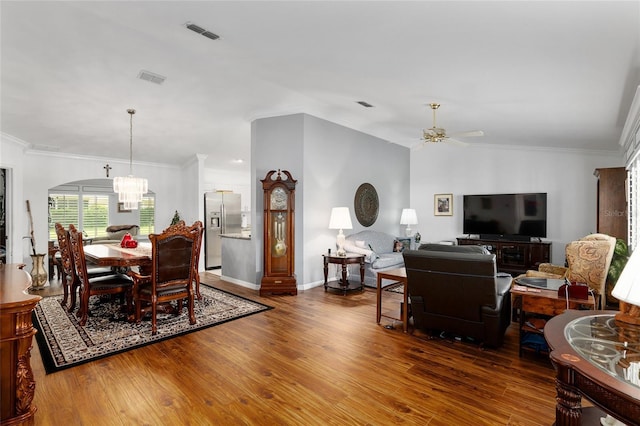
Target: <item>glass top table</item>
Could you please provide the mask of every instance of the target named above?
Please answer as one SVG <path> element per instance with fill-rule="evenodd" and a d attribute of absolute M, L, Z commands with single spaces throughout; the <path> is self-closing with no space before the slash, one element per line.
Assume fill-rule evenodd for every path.
<path fill-rule="evenodd" d="M 640 332 L 640 328 L 632 328 L 618 325 L 612 315 L 592 315 L 576 319 L 565 325 L 565 337 L 570 345 L 580 356 L 606 373 L 620 380 L 640 388 L 640 343 L 638 339 Z"/>
<path fill-rule="evenodd" d="M 544 330 L 544 336 L 551 350 L 550 357 L 556 372 L 556 425 L 600 424 L 600 419 L 605 413 L 609 414 L 628 425 L 640 425 L 640 327 L 615 321 L 616 311 L 586 311 L 570 309 L 548 321 Z M 586 398 L 598 407 L 582 408 L 581 403 L 582 396 Z"/>

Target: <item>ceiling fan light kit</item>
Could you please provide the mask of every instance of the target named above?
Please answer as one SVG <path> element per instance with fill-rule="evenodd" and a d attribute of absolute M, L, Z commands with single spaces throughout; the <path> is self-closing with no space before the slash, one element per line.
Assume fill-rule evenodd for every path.
<path fill-rule="evenodd" d="M 466 143 L 450 138 L 446 133 L 446 129 L 437 127 L 436 122 L 436 111 L 441 105 L 438 103 L 428 103 L 429 107 L 433 110 L 433 126 L 428 129 L 423 129 L 423 135 L 422 140 L 426 143 L 448 142 L 466 145 Z M 479 131 L 471 131 L 459 133 L 459 136 L 469 137 L 474 136 L 483 136 L 485 132 Z"/>

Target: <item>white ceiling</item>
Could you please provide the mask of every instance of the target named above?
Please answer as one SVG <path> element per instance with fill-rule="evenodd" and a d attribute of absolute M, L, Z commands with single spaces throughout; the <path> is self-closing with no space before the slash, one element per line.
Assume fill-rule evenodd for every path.
<path fill-rule="evenodd" d="M 97 2 L 93 1 L 1 1 L 1 131 L 40 149 L 93 156 L 129 158 L 129 108 L 137 109 L 133 124 L 134 160 L 181 164 L 197 153 L 209 155 L 205 165 L 222 170 L 249 170 L 251 121 L 260 117 L 305 112 L 408 147 L 418 144 L 422 129 L 432 125 L 429 102 L 441 102 L 437 124 L 450 132 L 481 129 L 486 136 L 467 140 L 473 143 L 618 150 L 618 142 L 635 89 L 640 83 L 640 1 L 474 1 L 466 2 L 406 1 L 314 1 L 310 2 L 180 1 Z M 168 77 L 161 86 L 136 78 L 142 69 Z M 189 21 L 221 36 L 215 42 L 185 28 Z M 375 107 L 364 108 L 355 102 L 364 100 Z M 242 157 L 244 165 L 232 163 Z"/>

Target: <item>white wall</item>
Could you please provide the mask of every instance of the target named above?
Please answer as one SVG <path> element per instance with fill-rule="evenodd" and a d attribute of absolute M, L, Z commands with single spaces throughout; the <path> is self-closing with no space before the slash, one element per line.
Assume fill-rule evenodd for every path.
<path fill-rule="evenodd" d="M 548 192 L 548 215 L 547 238 L 543 240 L 552 242 L 552 262 L 564 264 L 564 247 L 568 242 L 596 231 L 596 190 L 597 180 L 593 173 L 596 168 L 623 166 L 622 153 L 532 148 L 513 148 L 474 143 L 464 147 L 448 144 L 432 144 L 411 152 L 411 206 L 417 210 L 419 224 L 415 228 L 420 231 L 424 242 L 430 241 L 451 240 L 462 235 L 462 198 L 464 194 L 512 193 L 523 192 Z M 453 193 L 453 216 L 434 216 L 433 198 L 436 193 Z"/>

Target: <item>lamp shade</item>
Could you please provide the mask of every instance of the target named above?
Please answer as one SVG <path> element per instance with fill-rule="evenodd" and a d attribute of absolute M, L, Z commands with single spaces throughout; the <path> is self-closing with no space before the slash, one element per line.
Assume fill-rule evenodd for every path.
<path fill-rule="evenodd" d="M 352 224 L 348 207 L 333 207 L 331 213 L 329 227 L 329 229 L 352 229 Z"/>
<path fill-rule="evenodd" d="M 400 222 L 401 225 L 413 225 L 418 223 L 417 216 L 415 209 L 403 209 L 402 212 Z"/>
<path fill-rule="evenodd" d="M 635 249 L 632 254 L 619 277 L 611 294 L 619 300 L 633 305 L 640 306 L 640 249 Z"/>

